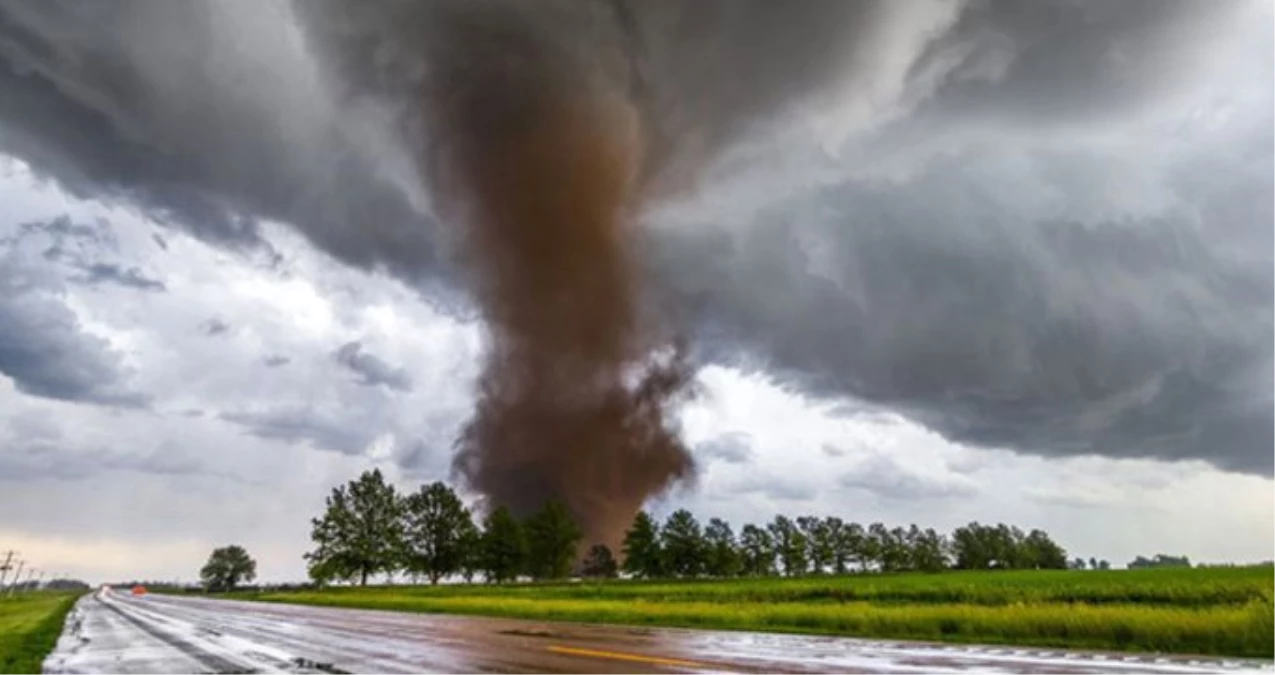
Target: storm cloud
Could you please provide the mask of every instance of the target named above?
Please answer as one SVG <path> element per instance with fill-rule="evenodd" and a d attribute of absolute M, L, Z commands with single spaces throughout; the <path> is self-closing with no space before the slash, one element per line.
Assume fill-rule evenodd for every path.
<path fill-rule="evenodd" d="M 1272 475 L 1272 99 L 1270 9 L 1258 2 L 964 2 L 615 4 L 616 13 L 557 4 L 534 20 L 590 27 L 571 48 L 600 56 L 600 71 L 643 110 L 650 136 L 647 191 L 671 207 L 646 213 L 646 264 L 661 294 L 690 328 L 696 357 L 759 371 L 809 396 L 851 399 L 904 414 L 957 441 L 1053 457 L 1080 455 L 1204 460 L 1229 471 Z M 301 23 L 286 3 L 6 2 L 0 8 L 0 149 L 80 196 L 129 205 L 206 242 L 240 251 L 263 248 L 262 221 L 286 222 L 345 264 L 388 271 L 433 299 L 454 299 L 462 284 L 425 188 L 431 176 L 406 155 L 430 140 L 401 124 L 416 64 L 401 55 L 421 16 L 407 4 L 360 5 L 340 15 L 365 50 L 346 51 L 338 69 L 312 54 L 307 31 L 333 18 L 317 5 Z M 101 339 L 83 332 L 54 291 L 36 290 L 9 267 L 1 275 L 0 367 L 24 391 L 66 400 L 131 401 L 118 355 Z M 344 363 L 366 382 L 410 389 L 410 378 L 354 345 Z M 285 417 L 235 419 L 258 433 L 307 438 Z M 770 163 L 768 140 L 807 124 L 811 134 Z M 714 169 L 689 182 L 688 165 Z M 491 12 L 529 12 L 489 2 Z M 331 439 L 342 448 L 365 439 Z"/>
<path fill-rule="evenodd" d="M 369 386 L 382 385 L 398 391 L 408 391 L 412 388 L 411 378 L 404 368 L 392 366 L 380 358 L 363 350 L 362 344 L 356 340 L 342 345 L 333 355 L 337 362 L 357 375 L 360 383 Z"/>
<path fill-rule="evenodd" d="M 129 407 L 145 406 L 149 401 L 147 396 L 132 389 L 123 355 L 106 340 L 87 331 L 74 311 L 64 302 L 61 280 L 43 268 L 26 263 L 15 248 L 5 253 L 0 251 L 0 372 L 12 378 L 18 390 L 35 396 L 59 400 Z"/>

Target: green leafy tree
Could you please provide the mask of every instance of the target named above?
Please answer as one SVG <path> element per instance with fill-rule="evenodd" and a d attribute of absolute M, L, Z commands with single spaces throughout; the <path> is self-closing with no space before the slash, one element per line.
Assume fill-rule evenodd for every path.
<path fill-rule="evenodd" d="M 740 540 L 740 554 L 743 574 L 750 576 L 773 576 L 776 572 L 776 552 L 773 539 L 768 530 L 752 524 L 747 524 L 741 529 Z"/>
<path fill-rule="evenodd" d="M 809 570 L 815 574 L 822 574 L 832 569 L 834 565 L 836 548 L 827 520 L 812 516 L 802 516 L 797 519 L 797 525 L 806 539 Z"/>
<path fill-rule="evenodd" d="M 592 578 L 615 578 L 618 573 L 618 565 L 609 547 L 602 544 L 596 544 L 590 548 L 582 564 L 582 576 Z"/>
<path fill-rule="evenodd" d="M 460 572 L 471 553 L 474 528 L 471 515 L 452 488 L 441 482 L 435 482 L 404 498 L 402 506 L 406 566 L 410 571 L 425 575 L 433 585 L 442 578 Z"/>
<path fill-rule="evenodd" d="M 483 569 L 482 534 L 474 523 L 471 516 L 462 523 L 461 542 L 461 554 L 460 573 L 466 583 L 472 583 L 477 573 Z"/>
<path fill-rule="evenodd" d="M 823 527 L 826 534 L 829 551 L 829 564 L 833 573 L 839 575 L 845 575 L 848 571 L 852 555 L 845 543 L 847 524 L 839 517 L 831 516 L 824 519 Z"/>
<path fill-rule="evenodd" d="M 555 499 L 546 503 L 541 509 L 526 520 L 524 526 L 527 544 L 527 573 L 537 579 L 558 579 L 567 577 L 570 573 L 582 532 L 563 503 Z"/>
<path fill-rule="evenodd" d="M 687 509 L 679 509 L 670 515 L 660 533 L 660 540 L 667 569 L 671 574 L 681 577 L 694 577 L 703 573 L 706 560 L 706 545 L 700 524 Z"/>
<path fill-rule="evenodd" d="M 950 546 L 945 536 L 930 528 L 921 531 L 914 524 L 909 531 L 908 537 L 911 550 L 911 568 L 927 572 L 936 572 L 947 568 L 950 563 L 949 550 Z"/>
<path fill-rule="evenodd" d="M 403 549 L 400 503 L 394 487 L 386 483 L 379 469 L 364 472 L 358 479 L 334 489 L 326 501 L 326 510 L 321 518 L 312 519 L 311 538 L 317 548 L 305 554 L 311 578 L 320 583 L 357 578 L 365 586 L 368 576 L 381 572 L 391 573 L 399 567 Z"/>
<path fill-rule="evenodd" d="M 857 523 L 848 523 L 842 529 L 838 538 L 837 555 L 843 562 L 847 569 L 854 565 L 861 571 L 866 569 L 870 561 L 870 553 L 865 549 L 867 540 L 863 527 Z"/>
<path fill-rule="evenodd" d="M 805 574 L 808 570 L 807 547 L 806 537 L 788 516 L 778 515 L 767 527 L 773 541 L 777 556 L 782 566 L 785 576 L 799 576 Z"/>
<path fill-rule="evenodd" d="M 1067 552 L 1051 539 L 1043 530 L 1034 529 L 1022 541 L 1020 559 L 1024 568 L 1033 569 L 1066 569 L 1068 565 Z M 1083 559 L 1077 559 L 1080 563 L 1080 569 L 1085 568 Z"/>
<path fill-rule="evenodd" d="M 624 561 L 623 566 L 625 571 L 636 577 L 651 579 L 663 576 L 663 554 L 660 547 L 658 528 L 653 518 L 646 511 L 640 511 L 635 517 L 632 525 L 626 533 L 623 544 Z"/>
<path fill-rule="evenodd" d="M 1138 556 L 1131 562 L 1126 566 L 1130 569 L 1175 567 L 1190 567 L 1192 566 L 1187 556 L 1175 556 L 1164 554 L 1156 554 L 1153 559 L 1148 559 L 1143 556 Z"/>
<path fill-rule="evenodd" d="M 527 548 L 522 526 L 506 507 L 501 506 L 490 513 L 485 520 L 480 545 L 480 565 L 488 581 L 498 583 L 514 580 L 526 565 Z"/>
<path fill-rule="evenodd" d="M 704 538 L 707 547 L 705 571 L 709 576 L 720 577 L 732 577 L 738 575 L 741 569 L 741 560 L 739 548 L 732 530 L 728 523 L 718 518 L 712 518 L 705 529 Z"/>
<path fill-rule="evenodd" d="M 231 592 L 241 582 L 250 582 L 256 578 L 256 562 L 251 558 L 243 547 L 237 545 L 215 548 L 200 572 L 201 583 L 211 592 Z"/>

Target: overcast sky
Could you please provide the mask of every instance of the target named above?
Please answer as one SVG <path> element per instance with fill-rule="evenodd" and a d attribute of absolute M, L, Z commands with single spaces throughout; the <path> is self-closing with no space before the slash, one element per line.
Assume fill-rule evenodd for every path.
<path fill-rule="evenodd" d="M 794 85 L 760 91 L 785 74 L 719 35 L 747 24 L 701 17 L 712 52 L 689 82 L 674 77 L 680 43 L 652 41 L 653 80 L 712 152 L 692 182 L 640 210 L 641 261 L 652 287 L 689 334 L 704 394 L 677 415 L 700 475 L 649 504 L 661 515 L 682 506 L 741 525 L 788 512 L 949 529 L 973 520 L 1045 528 L 1073 554 L 1125 563 L 1137 554 L 1172 553 L 1210 562 L 1271 559 L 1275 524 L 1273 433 L 1272 11 L 1269 2 L 891 3 L 842 36 L 871 46 Z M 0 369 L 0 552 L 13 547 L 39 569 L 87 578 L 194 578 L 212 546 L 239 542 L 257 558 L 263 580 L 300 579 L 310 523 L 330 488 L 376 466 L 403 488 L 448 477 L 455 434 L 471 412 L 485 342 L 443 219 L 436 214 L 392 90 L 349 99 L 343 72 L 317 56 L 306 26 L 285 3 L 0 3 Z M 750 110 L 748 119 L 723 118 L 713 106 L 725 101 Z"/>

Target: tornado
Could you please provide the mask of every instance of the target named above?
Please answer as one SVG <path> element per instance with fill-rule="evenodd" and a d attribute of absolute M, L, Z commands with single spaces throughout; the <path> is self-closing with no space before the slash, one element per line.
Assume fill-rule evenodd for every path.
<path fill-rule="evenodd" d="M 534 32 L 535 24 L 470 13 L 450 21 L 448 44 L 465 41 L 466 49 L 449 48 L 431 60 L 429 135 L 436 140 L 427 158 L 436 194 L 453 226 L 461 228 L 461 244 L 487 334 L 486 354 L 474 412 L 457 441 L 454 470 L 475 491 L 525 517 L 553 498 L 564 502 L 584 531 L 583 547 L 602 542 L 616 549 L 628 524 L 646 499 L 692 474 L 693 460 L 668 417 L 691 390 L 694 372 L 665 320 L 647 300 L 635 253 L 634 213 L 640 196 L 644 138 L 640 115 L 628 96 L 587 61 L 574 59 Z"/>
<path fill-rule="evenodd" d="M 695 371 L 679 326 L 670 319 L 642 265 L 639 216 L 652 202 L 690 194 L 719 150 L 821 87 L 863 67 L 859 62 L 881 51 L 870 37 L 892 3 L 833 0 L 776 3 L 765 0 L 697 0 L 693 2 L 506 2 L 498 0 L 356 3 L 314 0 L 295 5 L 314 47 L 354 89 L 386 94 L 402 114 L 404 137 L 415 152 L 441 228 L 457 248 L 485 330 L 485 361 L 476 388 L 475 409 L 456 441 L 453 471 L 492 506 L 503 505 L 526 517 L 552 498 L 563 501 L 583 528 L 582 548 L 599 542 L 618 550 L 623 533 L 645 501 L 694 475 L 694 463 L 675 426 L 678 407 L 694 394 Z"/>

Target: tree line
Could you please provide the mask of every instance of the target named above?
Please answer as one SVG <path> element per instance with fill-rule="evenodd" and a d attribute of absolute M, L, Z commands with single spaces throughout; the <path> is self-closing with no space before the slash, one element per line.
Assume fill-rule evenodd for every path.
<path fill-rule="evenodd" d="M 1071 566 L 1065 550 L 1040 529 L 1024 532 L 1015 526 L 969 523 L 948 535 L 916 526 L 887 528 L 882 522 L 863 525 L 833 517 L 777 515 L 770 523 L 744 525 L 737 535 L 728 522 L 714 517 L 704 526 L 686 509 L 673 512 L 661 525 L 647 512 L 639 512 L 623 540 L 622 563 L 606 544 L 592 543 L 580 559 L 582 532 L 563 503 L 553 500 L 526 518 L 517 518 L 505 507 L 494 508 L 479 524 L 453 489 L 441 481 L 421 486 L 417 491 L 401 496 L 377 469 L 334 489 L 326 499 L 324 515 L 311 520 L 314 549 L 304 555 L 310 577 L 317 583 L 354 582 L 365 584 L 373 575 L 403 573 L 435 583 L 456 574 L 471 582 L 479 574 L 488 582 L 501 583 L 521 578 L 560 579 L 575 573 L 594 578 L 617 577 L 621 571 L 639 579 L 834 574 L 857 572 L 939 571 L 945 569 L 1065 569 Z"/>

